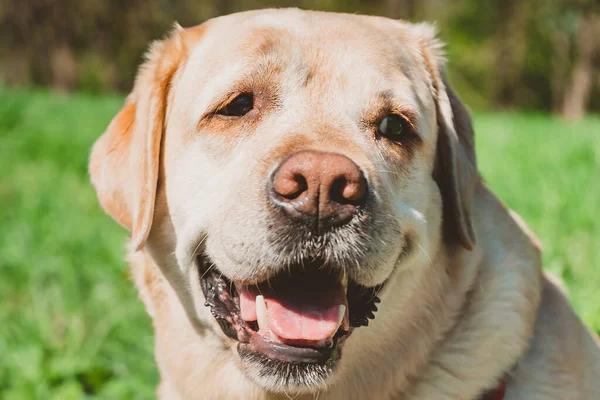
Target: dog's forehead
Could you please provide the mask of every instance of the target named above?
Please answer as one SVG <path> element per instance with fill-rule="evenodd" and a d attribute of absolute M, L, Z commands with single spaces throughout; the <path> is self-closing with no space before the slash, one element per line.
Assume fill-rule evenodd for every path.
<path fill-rule="evenodd" d="M 306 45 L 316 49 L 333 51 L 353 48 L 360 53 L 360 49 L 374 48 L 375 51 L 389 49 L 400 40 L 405 46 L 409 41 L 408 25 L 388 18 L 362 15 L 309 11 L 293 9 L 263 10 L 233 14 L 211 20 L 207 23 L 206 39 L 213 38 L 218 40 L 220 49 L 242 51 L 246 48 L 261 51 L 269 50 L 269 45 L 279 44 L 284 45 Z M 258 41 L 264 45 L 252 45 Z"/>
<path fill-rule="evenodd" d="M 209 21 L 202 37 L 191 49 L 188 63 L 195 79 L 203 90 L 210 90 L 210 86 L 228 85 L 237 78 L 253 73 L 272 76 L 277 75 L 285 78 L 289 84 L 303 83 L 298 81 L 315 79 L 326 82 L 327 86 L 343 90 L 348 81 L 355 85 L 362 84 L 374 90 L 385 90 L 383 83 L 392 79 L 407 84 L 423 81 L 418 41 L 405 24 L 387 18 L 346 14 L 304 11 L 293 9 L 280 10 L 266 10 L 229 15 Z"/>

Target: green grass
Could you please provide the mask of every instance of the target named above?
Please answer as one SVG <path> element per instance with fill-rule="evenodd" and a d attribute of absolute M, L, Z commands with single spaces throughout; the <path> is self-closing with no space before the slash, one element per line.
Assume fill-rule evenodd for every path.
<path fill-rule="evenodd" d="M 90 146 L 120 107 L 123 99 L 117 96 L 100 97 L 0 90 L 0 399 L 78 399 L 84 397 L 110 399 L 152 398 L 158 377 L 153 357 L 151 323 L 138 299 L 123 259 L 126 232 L 100 210 L 86 172 L 87 159 Z M 475 119 L 480 167 L 489 184 L 506 203 L 521 214 L 545 245 L 544 266 L 564 279 L 574 306 L 585 321 L 600 332 L 600 224 L 597 215 L 600 210 L 600 117 L 590 117 L 578 125 L 570 126 L 548 116 L 511 114 L 476 114 Z"/>

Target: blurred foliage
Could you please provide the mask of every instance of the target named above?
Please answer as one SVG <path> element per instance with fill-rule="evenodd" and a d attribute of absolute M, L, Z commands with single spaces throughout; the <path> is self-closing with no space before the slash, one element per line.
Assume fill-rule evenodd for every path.
<path fill-rule="evenodd" d="M 136 69 L 149 42 L 163 36 L 177 20 L 183 26 L 195 25 L 215 16 L 252 8 L 295 6 L 303 8 L 373 14 L 416 21 L 424 20 L 435 21 L 440 29 L 442 38 L 449 43 L 450 74 L 459 93 L 475 108 L 522 108 L 559 111 L 577 118 L 588 108 L 600 112 L 600 43 L 600 24 L 598 0 L 269 0 L 0 0 L 0 80 L 10 85 L 45 85 L 64 91 L 81 90 L 89 92 L 128 91 L 132 84 Z M 574 110 L 568 110 L 567 101 Z"/>

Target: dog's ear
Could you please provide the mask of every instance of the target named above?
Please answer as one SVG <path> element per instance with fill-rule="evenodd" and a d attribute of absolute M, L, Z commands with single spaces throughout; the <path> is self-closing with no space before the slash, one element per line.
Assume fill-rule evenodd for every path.
<path fill-rule="evenodd" d="M 431 88 L 434 95 L 437 117 L 438 134 L 435 166 L 433 176 L 439 187 L 443 198 L 443 220 L 444 240 L 451 242 L 459 242 L 465 249 L 472 250 L 475 246 L 476 240 L 471 217 L 471 210 L 474 191 L 480 178 L 477 169 L 474 139 L 474 133 L 469 113 L 449 85 L 445 73 L 445 59 L 442 53 L 442 45 L 436 37 L 434 29 L 428 25 L 417 25 L 420 36 L 421 51 L 427 69 L 431 78 Z"/>
<path fill-rule="evenodd" d="M 164 40 L 153 44 L 148 52 L 146 60 L 139 69 L 132 92 L 127 98 L 123 107 L 94 145 L 90 156 L 89 171 L 101 205 L 107 213 L 131 232 L 133 249 L 138 250 L 144 246 L 152 224 L 158 180 L 161 147 L 168 96 L 172 80 L 185 52 L 181 28 L 177 28 Z"/>

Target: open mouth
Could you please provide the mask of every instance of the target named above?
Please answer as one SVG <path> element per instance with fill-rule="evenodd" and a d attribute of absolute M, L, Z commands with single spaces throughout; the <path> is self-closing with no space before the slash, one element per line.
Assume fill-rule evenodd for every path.
<path fill-rule="evenodd" d="M 242 358 L 259 359 L 266 363 L 273 362 L 300 365 L 330 365 L 341 357 L 341 345 L 349 336 L 355 328 L 368 325 L 377 310 L 379 286 L 368 288 L 354 282 L 343 273 L 335 273 L 320 260 L 316 260 L 292 267 L 267 281 L 252 285 L 227 280 L 206 255 L 198 257 L 201 285 L 208 307 L 224 333 L 231 338 L 238 341 L 238 351 Z"/>

